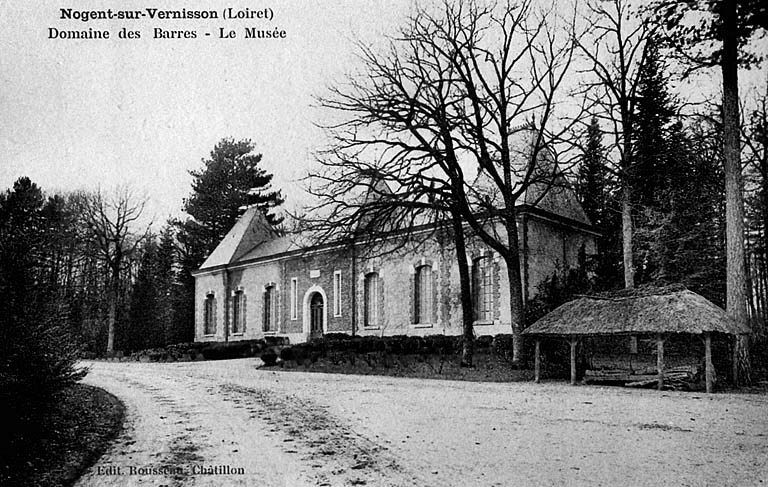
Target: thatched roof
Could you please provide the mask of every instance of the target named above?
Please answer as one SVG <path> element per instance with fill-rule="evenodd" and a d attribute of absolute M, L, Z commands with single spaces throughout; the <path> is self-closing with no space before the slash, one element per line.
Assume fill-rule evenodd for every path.
<path fill-rule="evenodd" d="M 677 333 L 700 334 L 707 332 L 716 332 L 732 334 L 749 334 L 748 328 L 731 320 L 722 309 L 703 297 L 691 291 L 677 288 L 661 289 L 653 291 L 644 290 L 626 296 L 616 295 L 582 297 L 564 304 L 537 321 L 522 333 L 529 335 L 550 336 L 636 334 Z"/>

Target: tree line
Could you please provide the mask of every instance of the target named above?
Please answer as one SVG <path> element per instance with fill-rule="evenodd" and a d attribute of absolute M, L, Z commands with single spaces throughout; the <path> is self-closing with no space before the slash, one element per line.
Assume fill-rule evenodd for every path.
<path fill-rule="evenodd" d="M 569 10 L 530 1 L 488 3 L 445 1 L 418 7 L 382 49 L 360 44 L 360 64 L 344 83 L 333 86 L 317 101 L 333 118 L 325 125 L 329 144 L 318 152 L 316 169 L 308 176 L 309 190 L 317 199 L 294 227 L 312 232 L 317 242 L 332 240 L 373 247 L 383 234 L 399 229 L 403 246 L 414 237 L 408 230 L 426 222 L 436 224 L 457 250 L 464 321 L 464 362 L 471 365 L 474 307 L 470 272 L 465 257 L 466 235 L 476 238 L 498 253 L 507 266 L 515 361 L 522 359 L 521 333 L 537 307 L 523 302 L 516 206 L 523 201 L 535 202 L 550 191 L 573 186 L 592 223 L 600 230 L 596 255 L 584 259 L 579 286 L 598 290 L 680 281 L 728 309 L 734 319 L 750 322 L 756 333 L 764 333 L 768 282 L 766 96 L 738 97 L 738 70 L 763 61 L 747 49 L 752 35 L 766 30 L 765 6 L 756 1 L 708 2 L 659 1 L 635 6 L 624 0 L 589 2 L 585 8 Z M 192 190 L 182 206 L 188 216 L 157 227 L 147 222 L 142 198 L 125 189 L 48 195 L 24 177 L 1 197 L 3 280 L 11 298 L 4 303 L 22 314 L 41 309 L 92 356 L 137 350 L 194 339 L 194 279 L 192 275 L 232 226 L 243 206 L 258 205 L 273 225 L 282 225 L 275 211 L 283 203 L 250 140 L 222 139 L 193 175 Z M 722 99 L 693 107 L 682 95 L 673 95 L 668 83 L 675 75 L 716 68 L 722 72 Z M 690 28 L 689 16 L 704 23 Z"/>
<path fill-rule="evenodd" d="M 2 302 L 14 312 L 2 313 L 9 322 L 27 322 L 27 318 L 53 324 L 73 339 L 67 342 L 87 356 L 100 356 L 192 341 L 194 337 L 194 280 L 190 273 L 197 269 L 234 223 L 242 206 L 259 205 L 274 224 L 280 222 L 271 210 L 283 203 L 280 193 L 269 189 L 272 176 L 260 167 L 261 155 L 254 153 L 253 143 L 248 140 L 223 139 L 214 148 L 201 169 L 192 171 L 193 188 L 183 207 L 189 217 L 166 221 L 158 230 L 145 212 L 146 198 L 128 188 L 48 194 L 26 177 L 19 178 L 11 188 L 0 194 L 0 237 L 2 290 L 7 298 Z M 16 340 L 2 341 L 12 348 Z"/>

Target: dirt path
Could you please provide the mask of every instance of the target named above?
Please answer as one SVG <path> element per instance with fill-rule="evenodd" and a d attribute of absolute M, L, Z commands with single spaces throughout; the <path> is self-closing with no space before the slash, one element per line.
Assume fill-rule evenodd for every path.
<path fill-rule="evenodd" d="M 751 395 L 711 395 L 568 386 L 561 384 L 496 384 L 260 371 L 253 359 L 230 361 L 170 364 L 94 363 L 86 382 L 105 388 L 125 401 L 128 411 L 127 428 L 112 450 L 77 484 L 81 486 L 140 485 L 388 486 L 633 485 L 768 485 L 768 397 Z M 164 465 L 178 471 L 162 471 Z M 146 470 L 131 474 L 130 468 Z"/>

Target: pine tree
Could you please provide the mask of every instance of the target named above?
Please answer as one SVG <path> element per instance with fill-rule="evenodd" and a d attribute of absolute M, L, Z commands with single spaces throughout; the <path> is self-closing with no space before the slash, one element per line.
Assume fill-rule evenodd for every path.
<path fill-rule="evenodd" d="M 667 142 L 671 164 L 668 169 L 666 186 L 660 208 L 661 224 L 654 228 L 648 225 L 655 244 L 651 247 L 649 255 L 655 260 L 654 274 L 648 278 L 666 282 L 679 282 L 719 304 L 725 305 L 725 238 L 723 173 L 721 164 L 722 150 L 716 145 L 723 137 L 718 127 L 708 127 L 704 121 L 699 121 L 692 134 L 686 134 L 678 122 L 670 128 Z"/>
<path fill-rule="evenodd" d="M 145 240 L 140 251 L 139 265 L 136 276 L 131 290 L 128 326 L 123 331 L 122 350 L 133 351 L 161 346 L 163 331 L 158 319 L 160 310 L 159 298 L 160 292 L 158 284 L 160 277 L 158 262 L 158 245 L 156 236 L 152 235 Z"/>
<path fill-rule="evenodd" d="M 260 166 L 262 155 L 253 153 L 254 145 L 250 140 L 236 141 L 230 138 L 219 142 L 210 153 L 209 159 L 203 160 L 204 169 L 190 172 L 193 177 L 192 192 L 184 203 L 184 211 L 193 218 L 185 224 L 188 236 L 200 240 L 193 243 L 205 249 L 204 254 L 210 253 L 235 223 L 242 207 L 256 205 L 263 211 L 268 221 L 273 225 L 280 223 L 281 219 L 272 211 L 284 202 L 280 191 L 272 191 L 271 184 L 273 175 L 268 173 Z"/>
<path fill-rule="evenodd" d="M 256 205 L 261 209 L 269 222 L 275 226 L 283 220 L 273 212 L 284 202 L 280 191 L 272 190 L 271 183 L 273 176 L 261 167 L 262 155 L 253 153 L 254 145 L 249 139 L 237 141 L 231 138 L 225 138 L 218 143 L 211 152 L 209 158 L 203 160 L 204 168 L 189 173 L 193 176 L 192 193 L 184 202 L 184 210 L 192 217 L 184 221 L 176 221 L 177 233 L 179 271 L 178 280 L 179 291 L 174 298 L 174 332 L 177 339 L 191 340 L 194 335 L 194 296 L 195 284 L 191 272 L 199 268 L 205 260 L 236 222 L 242 207 Z"/>
<path fill-rule="evenodd" d="M 41 434 L 39 420 L 43 409 L 51 404 L 55 392 L 73 384 L 84 376 L 85 372 L 77 367 L 79 348 L 65 327 L 66 317 L 59 315 L 60 303 L 57 294 L 58 283 L 53 279 L 54 262 L 50 250 L 54 248 L 57 236 L 50 231 L 61 218 L 55 206 L 47 206 L 45 196 L 38 186 L 25 177 L 16 181 L 12 189 L 0 194 L 0 309 L 0 408 L 4 419 L 0 428 L 0 446 L 5 454 L 11 458 L 23 447 L 26 439 Z M 0 471 L 0 479 L 7 476 L 7 471 Z M 2 462 L 7 466 L 14 462 Z"/>
<path fill-rule="evenodd" d="M 636 210 L 638 205 L 642 208 L 661 209 L 663 196 L 667 189 L 669 169 L 675 162 L 670 160 L 671 154 L 669 136 L 669 128 L 675 113 L 675 106 L 668 91 L 664 64 L 660 55 L 657 42 L 652 38 L 648 38 L 645 59 L 639 70 L 638 89 L 635 115 L 633 119 L 633 163 L 629 175 L 633 198 L 632 203 Z"/>
<path fill-rule="evenodd" d="M 597 240 L 597 252 L 596 261 L 590 267 L 595 271 L 595 285 L 597 289 L 607 289 L 618 285 L 622 277 L 621 258 L 621 239 L 618 203 L 611 191 L 615 183 L 610 176 L 605 155 L 606 148 L 603 144 L 603 134 L 597 119 L 593 117 L 587 129 L 577 176 L 576 192 L 588 218 L 601 235 Z"/>
<path fill-rule="evenodd" d="M 636 276 L 638 284 L 673 279 L 668 269 L 670 250 L 667 246 L 675 239 L 670 233 L 677 234 L 679 230 L 670 226 L 677 209 L 673 208 L 675 199 L 688 187 L 686 178 L 690 176 L 691 168 L 686 165 L 690 162 L 681 125 L 676 119 L 676 106 L 668 91 L 664 61 L 660 54 L 657 41 L 652 37 L 647 40 L 646 56 L 639 73 L 638 92 L 633 131 L 633 165 L 630 172 L 630 180 L 633 198 L 632 202 L 636 231 L 634 246 Z"/>
<path fill-rule="evenodd" d="M 176 244 L 172 225 L 166 225 L 161 231 L 157 251 L 156 273 L 157 277 L 157 298 L 158 306 L 156 319 L 161 332 L 161 341 L 163 345 L 183 341 L 175 329 L 175 300 L 180 288 L 178 280 Z"/>
<path fill-rule="evenodd" d="M 603 135 L 596 117 L 593 117 L 587 129 L 586 140 L 578 171 L 577 193 L 584 210 L 593 225 L 602 227 L 605 217 L 607 194 L 607 176 L 605 156 L 605 149 L 602 142 Z"/>
<path fill-rule="evenodd" d="M 667 30 L 667 42 L 676 48 L 690 65 L 690 71 L 706 67 L 719 67 L 722 78 L 722 115 L 725 194 L 727 269 L 727 313 L 735 322 L 749 326 L 747 306 L 747 278 L 744 243 L 744 190 L 741 161 L 739 89 L 738 72 L 740 66 L 751 66 L 763 60 L 764 54 L 755 54 L 744 48 L 750 40 L 768 31 L 768 18 L 763 0 L 733 0 L 729 1 L 690 2 L 686 1 L 658 2 L 656 8 L 659 24 Z M 740 369 L 746 382 L 750 382 L 750 369 L 748 336 L 740 336 L 738 340 L 738 365 L 734 369 L 734 377 Z M 698 24 L 691 27 L 690 20 Z M 738 384 L 738 377 L 733 378 Z"/>

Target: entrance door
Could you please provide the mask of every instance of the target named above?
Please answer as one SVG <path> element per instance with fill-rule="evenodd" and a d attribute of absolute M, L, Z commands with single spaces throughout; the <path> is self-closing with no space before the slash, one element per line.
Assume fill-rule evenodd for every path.
<path fill-rule="evenodd" d="M 310 338 L 318 338 L 322 336 L 323 332 L 323 310 L 324 304 L 322 295 L 319 293 L 314 293 L 311 298 L 310 305 Z"/>

